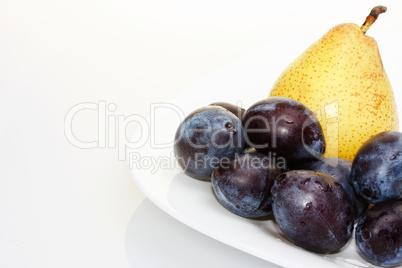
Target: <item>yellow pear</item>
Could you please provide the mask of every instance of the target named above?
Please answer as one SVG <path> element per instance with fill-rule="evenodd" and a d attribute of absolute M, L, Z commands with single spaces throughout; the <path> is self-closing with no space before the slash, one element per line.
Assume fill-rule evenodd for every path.
<path fill-rule="evenodd" d="M 298 58 L 287 67 L 274 84 L 269 96 L 279 96 L 291 98 L 299 101 L 315 112 L 324 130 L 327 146 L 325 156 L 345 158 L 352 161 L 357 151 L 364 141 L 377 133 L 387 130 L 397 130 L 399 126 L 397 110 L 391 85 L 384 69 L 376 41 L 372 38 L 365 35 L 367 30 L 380 14 L 386 11 L 386 7 L 378 6 L 373 9 L 362 26 L 351 23 L 341 24 L 333 28 L 301 54 Z"/>

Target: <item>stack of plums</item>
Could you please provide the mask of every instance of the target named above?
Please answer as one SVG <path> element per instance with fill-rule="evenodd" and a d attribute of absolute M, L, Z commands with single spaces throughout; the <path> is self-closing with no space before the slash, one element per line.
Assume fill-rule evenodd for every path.
<path fill-rule="evenodd" d="M 351 237 L 356 222 L 356 243 L 362 254 L 369 261 L 380 266 L 393 266 L 402 264 L 402 133 L 395 131 L 385 131 L 374 136 L 365 142 L 355 156 L 353 162 L 344 159 L 324 157 L 326 143 L 321 125 L 312 111 L 296 100 L 280 97 L 270 97 L 254 104 L 246 110 L 232 104 L 221 102 L 214 103 L 194 111 L 185 118 L 178 128 L 175 138 L 174 152 L 179 164 L 187 175 L 193 178 L 211 182 L 215 195 L 220 204 L 234 214 L 248 218 L 257 218 L 267 216 L 272 212 L 280 230 L 292 242 L 299 247 L 322 254 L 333 253 L 341 250 Z"/>

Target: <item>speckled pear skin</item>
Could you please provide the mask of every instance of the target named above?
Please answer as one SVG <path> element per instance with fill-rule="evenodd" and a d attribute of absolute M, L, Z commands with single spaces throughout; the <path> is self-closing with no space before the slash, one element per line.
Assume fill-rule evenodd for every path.
<path fill-rule="evenodd" d="M 337 25 L 333 28 L 320 39 L 312 45 L 285 69 L 274 84 L 269 95 L 292 98 L 302 103 L 315 112 L 324 130 L 327 146 L 325 156 L 330 157 L 339 157 L 352 161 L 359 147 L 370 137 L 385 130 L 398 130 L 399 126 L 398 117 L 395 100 L 390 82 L 384 69 L 376 41 L 363 33 L 358 25 L 351 23 Z"/>

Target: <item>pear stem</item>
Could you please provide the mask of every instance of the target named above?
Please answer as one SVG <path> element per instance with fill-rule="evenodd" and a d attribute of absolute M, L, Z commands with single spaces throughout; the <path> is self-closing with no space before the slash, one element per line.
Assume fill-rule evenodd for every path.
<path fill-rule="evenodd" d="M 384 6 L 377 6 L 373 8 L 370 13 L 366 18 L 365 22 L 362 24 L 361 29 L 364 34 L 365 34 L 370 27 L 377 19 L 379 15 L 386 12 L 387 10 L 388 9 Z"/>

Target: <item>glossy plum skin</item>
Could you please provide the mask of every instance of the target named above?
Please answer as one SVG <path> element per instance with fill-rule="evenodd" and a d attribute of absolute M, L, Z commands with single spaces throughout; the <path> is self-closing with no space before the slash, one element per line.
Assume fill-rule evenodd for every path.
<path fill-rule="evenodd" d="M 356 239 L 356 243 L 363 256 L 370 262 L 376 265 L 387 267 L 402 265 L 402 201 L 389 201 L 371 207 L 363 217 L 359 221 L 356 227 L 356 231 L 355 235 Z"/>
<path fill-rule="evenodd" d="M 225 102 L 213 102 L 215 103 L 211 103 L 210 106 L 219 106 L 224 108 L 231 112 L 235 115 L 241 120 L 242 119 L 245 112 L 245 109 L 233 104 Z"/>
<path fill-rule="evenodd" d="M 354 221 L 353 210 L 348 195 L 341 185 L 332 178 L 325 174 L 319 172 L 300 170 L 294 170 L 279 175 L 275 181 L 271 189 L 272 195 L 272 206 L 275 219 L 280 229 L 285 236 L 296 245 L 310 251 L 321 253 L 332 253 L 342 248 L 349 240 L 352 234 Z"/>
<path fill-rule="evenodd" d="M 369 203 L 355 193 L 354 189 L 350 181 L 350 177 L 352 162 L 348 160 L 340 158 L 327 157 L 322 159 L 306 163 L 298 167 L 300 169 L 317 171 L 325 174 L 333 178 L 342 185 L 342 186 L 348 194 L 351 200 L 354 212 L 355 220 L 358 220 L 367 209 L 369 205 Z"/>
<path fill-rule="evenodd" d="M 247 109 L 242 121 L 246 132 L 246 142 L 252 147 L 263 153 L 274 152 L 285 158 L 290 162 L 307 162 L 321 157 L 325 150 L 325 143 L 323 131 L 319 122 L 313 113 L 305 106 L 296 100 L 280 97 L 271 97 L 256 103 Z"/>
<path fill-rule="evenodd" d="M 375 204 L 388 201 L 396 200 L 402 198 L 402 133 L 395 131 L 385 131 L 374 136 L 365 142 L 358 151 L 353 161 L 351 175 L 351 179 L 356 193 L 361 196 L 368 202 Z"/>
<path fill-rule="evenodd" d="M 219 164 L 222 159 L 232 158 L 243 151 L 245 142 L 244 133 L 244 129 L 239 118 L 224 108 L 216 106 L 208 106 L 196 110 L 187 116 L 183 122 L 179 126 L 175 135 L 174 154 L 179 164 L 186 174 L 193 178 L 205 180 L 209 180 L 212 173 Z"/>
<path fill-rule="evenodd" d="M 260 153 L 252 152 L 237 156 L 225 165 L 221 164 L 212 175 L 211 180 L 214 193 L 220 203 L 231 212 L 242 217 L 253 218 L 262 217 L 270 214 L 272 210 L 271 205 L 272 199 L 270 190 L 275 178 L 284 171 L 284 170 L 273 165 L 271 160 L 266 156 Z"/>

